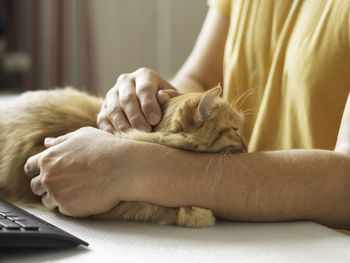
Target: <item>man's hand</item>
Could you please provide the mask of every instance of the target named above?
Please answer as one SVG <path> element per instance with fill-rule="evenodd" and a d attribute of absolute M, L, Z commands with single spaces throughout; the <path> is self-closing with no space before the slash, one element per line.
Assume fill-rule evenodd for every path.
<path fill-rule="evenodd" d="M 158 124 L 161 119 L 161 110 L 160 106 L 167 102 L 171 97 L 179 95 L 177 91 L 171 84 L 160 77 L 157 73 L 150 69 L 146 68 L 141 68 L 130 74 L 122 74 L 118 79 L 115 86 L 108 92 L 97 119 L 97 124 L 99 128 L 110 133 L 122 131 L 125 131 L 131 128 L 134 128 L 149 132 L 152 131 L 152 126 Z"/>
<path fill-rule="evenodd" d="M 72 216 L 85 216 L 100 213 L 107 211 L 116 205 L 120 201 L 119 197 L 123 194 L 126 187 L 125 181 L 119 172 L 122 168 L 126 166 L 122 158 L 125 141 L 119 140 L 111 134 L 105 132 L 94 128 L 86 127 L 60 137 L 54 138 L 47 138 L 45 141 L 46 150 L 28 159 L 24 167 L 26 175 L 32 178 L 31 183 L 31 187 L 34 194 L 41 196 L 43 205 L 50 209 L 58 208 L 61 213 Z"/>

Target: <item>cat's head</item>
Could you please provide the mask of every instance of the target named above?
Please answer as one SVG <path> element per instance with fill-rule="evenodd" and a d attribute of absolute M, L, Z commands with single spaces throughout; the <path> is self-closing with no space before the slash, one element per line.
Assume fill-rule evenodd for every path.
<path fill-rule="evenodd" d="M 240 113 L 238 112 L 229 104 L 220 97 L 222 90 L 221 85 L 202 93 L 191 93 L 180 95 L 169 100 L 163 107 L 163 116 L 162 120 L 154 130 L 158 131 L 181 134 L 188 144 L 185 148 L 197 151 L 210 152 L 247 152 L 247 147 L 243 135 L 243 119 Z"/>

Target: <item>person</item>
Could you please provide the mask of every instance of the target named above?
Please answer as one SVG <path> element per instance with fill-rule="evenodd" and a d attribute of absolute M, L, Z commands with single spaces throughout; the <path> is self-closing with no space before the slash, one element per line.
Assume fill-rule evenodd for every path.
<path fill-rule="evenodd" d="M 84 128 L 57 138 L 47 138 L 45 142 L 46 150 L 28 159 L 24 169 L 31 179 L 31 187 L 34 193 L 42 197 L 43 204 L 49 208 L 58 208 L 60 212 L 73 216 L 84 216 L 103 212 L 110 209 L 121 201 L 139 200 L 171 207 L 194 205 L 211 209 L 217 218 L 242 221 L 273 221 L 310 220 L 332 227 L 347 228 L 350 222 L 350 173 L 349 126 L 349 113 L 344 114 L 344 128 L 338 139 L 337 152 L 334 148 L 350 85 L 349 68 L 350 64 L 349 25 L 350 2 L 333 0 L 325 1 L 249 1 L 209 0 L 209 10 L 192 53 L 172 81 L 168 82 L 151 69 L 143 68 L 119 77 L 116 84 L 107 94 L 98 119 L 99 129 Z M 245 118 L 244 134 L 249 143 L 249 152 L 218 157 L 216 154 L 191 152 L 155 144 L 117 139 L 110 133 L 135 128 L 151 132 L 151 128 L 161 120 L 160 105 L 179 93 L 206 90 L 220 82 L 224 83 L 224 98 L 230 101 L 245 95 L 240 107 L 251 112 Z"/>

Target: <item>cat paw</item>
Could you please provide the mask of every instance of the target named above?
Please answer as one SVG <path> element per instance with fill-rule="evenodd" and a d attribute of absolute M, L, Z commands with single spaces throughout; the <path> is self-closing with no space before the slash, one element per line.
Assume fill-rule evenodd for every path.
<path fill-rule="evenodd" d="M 176 225 L 190 227 L 207 227 L 211 226 L 215 224 L 215 218 L 211 210 L 197 207 L 180 207 L 178 212 L 178 216 L 176 221 Z"/>

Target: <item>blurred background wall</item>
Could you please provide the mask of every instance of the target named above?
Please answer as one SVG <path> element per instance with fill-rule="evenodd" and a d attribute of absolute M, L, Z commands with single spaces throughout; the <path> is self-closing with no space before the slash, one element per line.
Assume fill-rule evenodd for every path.
<path fill-rule="evenodd" d="M 205 0 L 51 0 L 0 0 L 0 90 L 19 90 L 44 89 L 56 86 L 71 85 L 103 96 L 114 84 L 118 76 L 122 73 L 131 72 L 142 66 L 146 66 L 156 70 L 166 79 L 170 79 L 183 63 L 193 47 L 208 8 Z"/>

